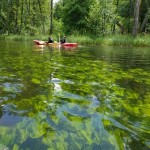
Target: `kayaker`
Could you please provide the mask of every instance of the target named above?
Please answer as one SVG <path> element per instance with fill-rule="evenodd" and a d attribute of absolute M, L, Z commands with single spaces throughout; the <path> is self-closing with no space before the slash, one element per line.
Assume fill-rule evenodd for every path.
<path fill-rule="evenodd" d="M 66 37 L 65 35 L 61 41 L 60 40 L 61 44 L 66 43 Z"/>
<path fill-rule="evenodd" d="M 54 42 L 50 36 L 49 36 L 47 44 L 48 43 L 54 43 Z"/>

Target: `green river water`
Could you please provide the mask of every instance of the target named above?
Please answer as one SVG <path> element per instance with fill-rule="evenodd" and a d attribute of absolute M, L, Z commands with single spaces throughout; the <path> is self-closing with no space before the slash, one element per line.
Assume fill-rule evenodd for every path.
<path fill-rule="evenodd" d="M 14 42 L 0 41 L 0 131 L 0 150 L 150 150 L 150 48 L 134 48 L 95 46 L 80 46 L 74 49 L 70 49 L 47 47 L 37 47 L 31 42 Z"/>

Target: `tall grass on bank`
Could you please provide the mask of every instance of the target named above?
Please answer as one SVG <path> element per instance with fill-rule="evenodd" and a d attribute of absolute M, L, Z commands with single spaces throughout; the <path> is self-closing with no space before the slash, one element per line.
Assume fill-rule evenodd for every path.
<path fill-rule="evenodd" d="M 139 35 L 135 38 L 130 35 L 115 35 L 99 36 L 95 37 L 97 36 L 92 37 L 94 36 L 77 35 L 69 35 L 71 36 L 67 36 L 67 42 L 76 42 L 80 44 L 89 44 L 100 45 L 117 46 L 121 46 L 138 47 L 150 47 L 150 35 Z M 1 35 L 0 38 L 0 40 L 8 40 L 25 41 L 30 41 L 36 39 L 47 41 L 48 37 L 48 35 L 40 35 L 34 36 L 12 35 Z M 58 41 L 58 35 L 52 35 L 53 39 L 56 41 Z"/>
<path fill-rule="evenodd" d="M 70 41 L 73 42 L 77 42 L 81 44 L 93 44 L 100 45 L 117 46 L 121 46 L 138 47 L 149 47 L 150 45 L 150 35 L 144 35 L 140 36 L 140 35 L 135 38 L 133 36 L 129 35 L 110 35 L 97 37 L 81 36 L 73 36 L 73 35 L 69 37 Z"/>

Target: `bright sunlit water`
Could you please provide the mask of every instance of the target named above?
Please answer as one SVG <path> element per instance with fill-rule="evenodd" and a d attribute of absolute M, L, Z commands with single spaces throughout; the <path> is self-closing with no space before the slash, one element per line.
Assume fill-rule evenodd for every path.
<path fill-rule="evenodd" d="M 74 49 L 68 49 L 49 47 L 37 47 L 31 42 L 20 42 L 0 41 L 0 131 L 0 150 L 77 150 L 150 150 L 150 48 L 133 48 L 97 46 L 80 46 Z"/>

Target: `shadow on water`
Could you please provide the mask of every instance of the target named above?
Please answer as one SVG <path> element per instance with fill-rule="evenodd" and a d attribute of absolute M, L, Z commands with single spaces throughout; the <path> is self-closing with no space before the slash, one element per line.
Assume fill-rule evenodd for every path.
<path fill-rule="evenodd" d="M 148 68 L 149 70 L 150 63 L 149 48 L 136 48 L 118 47 L 109 47 L 105 46 L 101 47 L 97 46 L 95 46 L 91 48 L 88 48 L 91 54 L 95 56 L 95 57 L 105 61 L 109 63 L 118 63 L 124 67 L 127 68 L 131 67 L 134 68 Z"/>

